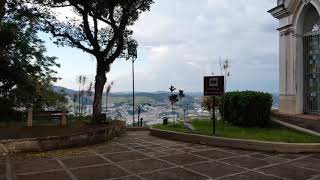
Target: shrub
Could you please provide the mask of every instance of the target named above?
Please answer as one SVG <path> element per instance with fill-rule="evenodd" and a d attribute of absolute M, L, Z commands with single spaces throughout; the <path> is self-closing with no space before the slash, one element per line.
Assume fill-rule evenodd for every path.
<path fill-rule="evenodd" d="M 270 118 L 272 103 L 272 95 L 267 93 L 258 92 L 250 91 L 245 91 L 241 92 L 232 92 L 226 93 L 225 98 L 225 108 L 224 106 L 225 114 L 225 121 L 226 121 L 234 125 L 241 126 L 250 126 L 248 127 L 257 126 L 262 127 L 270 123 Z"/>

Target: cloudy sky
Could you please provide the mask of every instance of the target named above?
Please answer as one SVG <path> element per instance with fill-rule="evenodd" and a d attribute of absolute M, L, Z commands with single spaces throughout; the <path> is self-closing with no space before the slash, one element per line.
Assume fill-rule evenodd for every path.
<path fill-rule="evenodd" d="M 273 92 L 278 92 L 278 44 L 277 21 L 266 11 L 276 6 L 276 0 L 159 0 L 155 0 L 150 12 L 145 12 L 133 27 L 135 37 L 139 44 L 138 57 L 136 64 L 136 90 L 141 91 L 167 91 L 169 86 L 173 85 L 188 92 L 195 91 L 202 92 L 203 76 L 215 74 L 220 75 L 219 57 L 231 59 L 231 76 L 228 82 L 228 90 L 255 90 Z M 95 71 L 95 59 L 79 50 L 68 48 L 58 48 L 50 42 L 49 36 L 44 36 L 47 42 L 49 55 L 57 56 L 62 67 L 58 71 L 61 79 L 56 85 L 77 89 L 76 77 L 81 74 L 87 75 L 93 82 Z M 115 81 L 113 92 L 130 91 L 132 87 L 131 70 L 131 63 L 119 58 L 112 66 L 111 72 L 107 75 L 109 81 Z"/>

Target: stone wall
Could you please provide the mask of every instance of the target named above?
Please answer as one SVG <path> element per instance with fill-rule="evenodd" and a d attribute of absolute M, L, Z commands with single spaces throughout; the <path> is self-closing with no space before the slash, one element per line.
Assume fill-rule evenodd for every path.
<path fill-rule="evenodd" d="M 0 140 L 0 152 L 3 151 L 3 153 L 29 152 L 38 152 L 47 151 L 66 148 L 86 146 L 87 145 L 95 144 L 107 141 L 119 136 L 125 134 L 126 130 L 126 122 L 122 121 L 114 121 L 110 126 L 94 128 L 94 129 L 86 132 L 74 134 L 70 136 L 55 136 L 34 138 L 20 139 Z"/>

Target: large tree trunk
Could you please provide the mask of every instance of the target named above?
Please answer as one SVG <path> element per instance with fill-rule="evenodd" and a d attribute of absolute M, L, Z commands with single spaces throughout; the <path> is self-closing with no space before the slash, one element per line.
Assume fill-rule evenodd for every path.
<path fill-rule="evenodd" d="M 95 80 L 95 93 L 93 107 L 93 114 L 94 122 L 98 123 L 101 119 L 102 105 L 102 100 L 103 92 L 106 81 L 106 72 L 105 68 L 99 59 L 97 57 L 97 70 Z"/>

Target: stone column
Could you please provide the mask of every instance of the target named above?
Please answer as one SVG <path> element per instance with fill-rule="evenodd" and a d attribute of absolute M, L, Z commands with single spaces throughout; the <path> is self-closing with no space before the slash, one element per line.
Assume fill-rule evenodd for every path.
<path fill-rule="evenodd" d="M 33 119 L 33 109 L 32 108 L 28 108 L 27 123 L 27 127 L 32 127 L 33 125 L 33 121 L 32 123 Z"/>
<path fill-rule="evenodd" d="M 67 122 L 66 111 L 63 111 L 62 113 L 62 117 L 61 121 L 62 119 L 62 124 L 61 122 L 62 126 L 63 127 L 67 126 Z"/>

